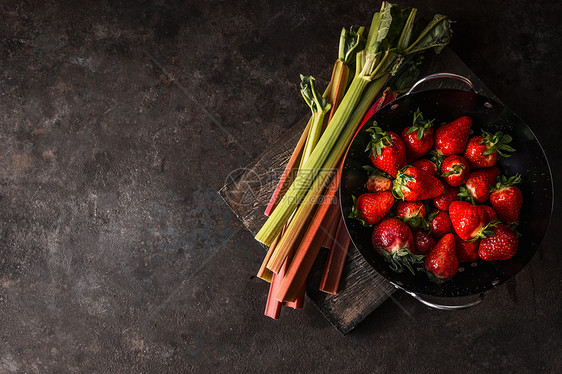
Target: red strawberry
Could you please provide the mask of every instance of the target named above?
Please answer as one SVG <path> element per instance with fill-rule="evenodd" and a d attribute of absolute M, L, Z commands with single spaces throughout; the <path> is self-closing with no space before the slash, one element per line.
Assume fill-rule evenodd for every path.
<path fill-rule="evenodd" d="M 406 148 L 407 161 L 411 162 L 418 159 L 427 153 L 432 148 L 434 140 L 433 136 L 434 132 L 432 127 L 433 120 L 424 120 L 423 116 L 418 108 L 414 114 L 413 125 L 404 129 L 401 134 L 402 139 Z"/>
<path fill-rule="evenodd" d="M 448 124 L 442 126 L 435 131 L 435 148 L 438 153 L 445 156 L 456 155 L 454 154 L 460 155 L 464 152 L 468 141 L 470 128 L 471 128 L 472 122 L 471 117 L 464 116 Z"/>
<path fill-rule="evenodd" d="M 486 229 L 490 221 L 488 214 L 484 208 L 462 201 L 453 201 L 449 207 L 449 214 L 454 230 L 459 237 L 464 240 L 469 240 L 479 236 L 482 236 L 488 233 Z"/>
<path fill-rule="evenodd" d="M 490 219 L 490 222 L 493 222 L 497 220 L 497 214 L 495 210 L 491 207 L 486 205 L 480 205 L 481 207 L 485 209 Z"/>
<path fill-rule="evenodd" d="M 384 191 L 386 192 L 368 193 L 362 194 L 355 200 L 354 196 L 354 207 L 348 218 L 355 218 L 359 220 L 364 224 L 370 225 L 379 222 L 386 214 L 390 210 L 394 203 L 394 198 L 390 192 Z"/>
<path fill-rule="evenodd" d="M 455 240 L 454 235 L 450 233 L 441 238 L 438 242 L 425 258 L 425 269 L 430 272 L 438 278 L 443 279 L 448 279 L 452 277 L 457 273 L 459 262 L 456 256 Z"/>
<path fill-rule="evenodd" d="M 513 152 L 516 150 L 508 145 L 512 140 L 511 136 L 498 131 L 493 135 L 483 130 L 482 136 L 477 136 L 470 139 L 464 154 L 465 157 L 468 161 L 471 168 L 474 169 L 489 167 L 494 166 L 499 156 L 510 157 L 510 154 L 504 152 Z"/>
<path fill-rule="evenodd" d="M 373 247 L 381 253 L 390 264 L 391 269 L 397 272 L 402 272 L 405 265 L 413 274 L 412 264 L 421 263 L 423 256 L 413 254 L 414 244 L 412 233 L 409 227 L 403 222 L 395 218 L 385 218 L 373 229 L 372 240 Z"/>
<path fill-rule="evenodd" d="M 473 241 L 462 240 L 461 238 L 455 235 L 456 248 L 456 252 L 459 262 L 470 262 L 478 260 L 478 254 L 479 240 Z"/>
<path fill-rule="evenodd" d="M 431 230 L 431 234 L 436 237 L 439 238 L 443 237 L 445 234 L 454 232 L 453 226 L 450 218 L 448 213 L 444 211 L 436 211 L 430 215 L 430 219 L 429 226 Z"/>
<path fill-rule="evenodd" d="M 448 184 L 444 184 L 444 188 L 443 192 L 440 196 L 433 198 L 433 202 L 436 208 L 443 211 L 447 211 L 449 209 L 449 205 L 454 201 L 458 200 L 460 198 L 456 195 L 459 193 L 459 188 L 449 186 Z"/>
<path fill-rule="evenodd" d="M 413 166 L 417 167 L 429 174 L 433 176 L 437 176 L 437 166 L 431 160 L 425 159 L 420 159 L 413 162 L 412 165 Z"/>
<path fill-rule="evenodd" d="M 501 224 L 498 225 L 490 229 L 494 234 L 485 238 L 481 239 L 478 251 L 478 254 L 481 259 L 486 261 L 505 260 L 512 258 L 516 253 L 518 245 L 518 240 L 517 236 L 509 226 Z"/>
<path fill-rule="evenodd" d="M 426 209 L 424 204 L 420 201 L 407 202 L 405 201 L 398 201 L 396 208 L 396 217 L 401 219 L 409 225 L 410 227 L 415 228 L 422 226 L 424 223 L 424 219 L 426 216 Z"/>
<path fill-rule="evenodd" d="M 426 231 L 419 229 L 415 229 L 413 233 L 415 254 L 420 254 L 424 255 L 428 253 L 435 245 L 437 241 L 433 236 L 429 235 Z"/>
<path fill-rule="evenodd" d="M 366 187 L 369 192 L 375 192 L 392 191 L 392 180 L 382 175 L 378 174 L 375 174 L 370 176 L 366 183 Z"/>
<path fill-rule="evenodd" d="M 512 223 L 518 221 L 521 208 L 523 201 L 523 196 L 521 191 L 515 184 L 519 183 L 521 179 L 520 175 L 517 175 L 508 179 L 503 174 L 497 183 L 494 191 L 490 195 L 490 201 L 497 213 L 500 219 L 506 223 Z"/>
<path fill-rule="evenodd" d="M 371 134 L 372 137 L 367 149 L 371 153 L 370 158 L 374 166 L 395 178 L 399 170 L 406 165 L 406 152 L 404 144 L 398 135 L 392 132 L 386 132 L 375 125 L 365 131 Z"/>
<path fill-rule="evenodd" d="M 461 156 L 454 155 L 448 157 L 443 160 L 441 167 L 441 175 L 448 184 L 454 187 L 457 187 L 466 182 L 468 178 L 470 173 L 470 169 L 467 161 Z"/>
<path fill-rule="evenodd" d="M 441 195 L 443 191 L 443 184 L 436 178 L 426 173 L 417 167 L 408 166 L 399 171 L 393 185 L 393 194 L 399 199 L 410 201 L 415 201 L 429 199 Z"/>
<path fill-rule="evenodd" d="M 496 167 L 491 167 L 489 168 L 481 169 L 471 172 L 464 186 L 461 186 L 459 196 L 466 198 L 470 201 L 481 204 L 487 201 L 489 197 L 492 187 L 496 184 L 496 179 L 500 174 L 500 170 Z"/>

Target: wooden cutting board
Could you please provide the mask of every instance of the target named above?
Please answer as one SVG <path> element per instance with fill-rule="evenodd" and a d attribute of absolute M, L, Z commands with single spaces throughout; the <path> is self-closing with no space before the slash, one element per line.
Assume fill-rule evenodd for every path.
<path fill-rule="evenodd" d="M 338 295 L 327 294 L 318 290 L 326 253 L 320 252 L 307 281 L 307 295 L 325 316 L 342 334 L 346 334 L 354 328 L 388 298 L 395 291 L 395 287 L 373 269 L 363 258 L 355 247 L 351 244 L 344 267 Z M 251 164 L 232 174 L 228 181 L 219 191 L 220 195 L 251 233 L 255 235 L 267 219 L 263 213 L 276 186 L 278 181 L 274 176 L 281 175 L 308 120 L 307 116 L 295 124 L 277 143 L 272 145 Z M 439 55 L 431 56 L 424 64 L 420 77 L 439 72 L 448 72 L 462 75 L 470 79 L 478 93 L 499 101 L 470 70 L 451 49 L 447 48 Z M 418 90 L 442 88 L 452 88 L 467 89 L 466 85 L 458 81 L 449 79 L 441 79 L 424 83 Z"/>

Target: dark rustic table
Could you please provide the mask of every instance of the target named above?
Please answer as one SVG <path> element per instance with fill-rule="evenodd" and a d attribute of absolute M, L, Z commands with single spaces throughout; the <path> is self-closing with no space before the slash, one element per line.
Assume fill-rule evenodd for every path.
<path fill-rule="evenodd" d="M 367 22 L 380 3 L 272 1 L 233 2 L 201 1 L 74 2 L 29 0 L 1 2 L 0 109 L 0 233 L 0 373 L 29 373 L 82 372 L 115 373 L 212 372 L 319 372 L 528 373 L 557 373 L 562 371 L 562 294 L 561 257 L 555 231 L 562 225 L 558 201 L 546 241 L 532 261 L 519 275 L 488 295 L 481 305 L 461 312 L 432 311 L 401 292 L 396 292 L 343 337 L 310 301 L 302 311 L 286 311 L 279 322 L 262 316 L 268 286 L 254 276 L 264 252 L 216 192 L 229 180 L 231 171 L 250 164 L 271 147 L 308 111 L 298 93 L 298 73 L 313 74 L 322 85 L 329 79 L 340 27 Z M 402 1 L 400 5 L 416 5 L 426 17 L 437 11 L 457 20 L 451 49 L 482 82 L 530 125 L 542 143 L 552 164 L 555 184 L 561 175 L 562 133 L 559 129 L 562 70 L 560 59 L 562 6 L 556 1 L 466 2 L 434 1 Z"/>

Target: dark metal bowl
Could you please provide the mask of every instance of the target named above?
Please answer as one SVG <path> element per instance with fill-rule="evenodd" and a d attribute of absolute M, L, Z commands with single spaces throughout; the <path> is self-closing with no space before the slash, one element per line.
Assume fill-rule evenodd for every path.
<path fill-rule="evenodd" d="M 353 243 L 373 268 L 396 286 L 415 295 L 423 295 L 450 298 L 484 293 L 509 279 L 523 269 L 541 245 L 549 224 L 553 206 L 553 186 L 550 168 L 545 154 L 539 142 L 529 127 L 514 113 L 502 104 L 475 93 L 456 89 L 440 89 L 418 92 L 404 96 L 383 108 L 371 117 L 356 136 L 347 153 L 343 168 L 340 190 L 341 207 L 344 218 L 349 215 L 352 205 L 352 195 L 358 196 L 366 192 L 364 185 L 369 176 L 362 166 L 371 164 L 365 149 L 369 136 L 365 132 L 375 121 L 384 130 L 400 134 L 404 127 L 411 123 L 414 111 L 419 107 L 425 118 L 435 118 L 436 127 L 465 115 L 469 116 L 473 119 L 472 132 L 479 135 L 482 128 L 489 132 L 503 131 L 513 137 L 512 146 L 517 150 L 510 158 L 502 158 L 498 163 L 503 173 L 509 176 L 519 173 L 523 177 L 520 185 L 524 198 L 518 230 L 521 234 L 518 251 L 511 260 L 487 262 L 479 260 L 472 263 L 462 263 L 457 274 L 452 279 L 440 284 L 431 281 L 423 271 L 417 271 L 415 276 L 406 270 L 401 273 L 393 272 L 380 254 L 373 249 L 371 242 L 372 228 L 364 227 L 355 220 L 346 218 L 345 223 Z"/>

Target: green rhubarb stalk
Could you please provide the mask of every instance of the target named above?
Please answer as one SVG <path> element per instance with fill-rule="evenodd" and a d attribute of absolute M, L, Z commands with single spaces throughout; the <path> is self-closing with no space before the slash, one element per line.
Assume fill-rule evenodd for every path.
<path fill-rule="evenodd" d="M 338 54 L 338 58 L 334 65 L 330 82 L 332 86 L 332 90 L 328 99 L 332 106 L 329 117 L 324 119 L 324 129 L 331 120 L 343 98 L 350 79 L 350 66 L 355 63 L 355 59 L 357 52 L 363 49 L 365 42 L 363 35 L 365 28 L 360 26 L 355 32 L 352 27 L 348 30 L 343 28 L 340 35 L 340 40 Z"/>
<path fill-rule="evenodd" d="M 311 214 L 317 202 L 321 197 L 326 186 L 331 179 L 334 170 L 344 155 L 347 148 L 364 116 L 378 94 L 383 88 L 388 77 L 388 74 L 373 82 L 367 87 L 357 106 L 351 115 L 347 124 L 340 137 L 328 156 L 322 167 L 323 172 L 319 173 L 304 196 L 303 203 L 299 206 L 286 229 L 283 235 L 277 244 L 276 249 L 268 261 L 267 267 L 274 272 L 279 272 L 283 263 L 293 244 L 298 237 L 305 224 L 307 219 Z"/>
<path fill-rule="evenodd" d="M 301 81 L 300 85 L 301 89 L 301 93 L 304 99 L 312 111 L 313 121 L 305 143 L 303 154 L 301 160 L 301 165 L 305 164 L 321 136 L 323 128 L 324 117 L 329 112 L 331 105 L 327 100 L 318 93 L 314 84 L 315 80 L 312 76 L 305 76 L 301 75 Z"/>
<path fill-rule="evenodd" d="M 342 62 L 347 65 L 353 64 L 355 57 L 356 53 L 364 48 L 365 42 L 363 35 L 365 28 L 360 26 L 355 32 L 352 27 L 348 30 L 343 28 L 340 35 L 340 39 L 338 53 L 338 60 Z"/>
<path fill-rule="evenodd" d="M 341 103 L 310 156 L 273 213 L 266 222 L 256 236 L 257 240 L 267 245 L 271 244 L 313 185 L 322 167 L 326 167 L 326 163 L 332 152 L 344 152 L 349 144 L 338 142 L 347 126 L 350 117 L 359 103 L 366 88 L 371 81 L 386 78 L 402 64 L 404 56 L 433 47 L 437 53 L 450 38 L 450 23 L 446 17 L 436 16 L 411 46 L 410 43 L 411 29 L 415 16 L 415 10 L 398 8 L 389 3 L 384 2 L 379 15 L 375 14 L 371 30 L 367 39 L 372 41 L 365 50 L 357 54 L 356 61 L 356 72 L 350 86 Z M 406 50 L 398 50 L 398 42 L 401 46 L 410 45 Z M 385 84 L 381 82 L 380 87 Z M 301 225 L 305 222 L 299 221 Z"/>
<path fill-rule="evenodd" d="M 318 173 L 325 162 L 345 127 L 348 119 L 353 112 L 357 103 L 360 99 L 365 88 L 370 81 L 370 77 L 357 74 L 352 82 L 339 107 L 320 139 L 317 145 L 280 202 L 263 226 L 257 234 L 255 239 L 269 246 L 275 237 L 279 234 L 284 225 L 298 206 L 306 193 L 312 185 Z"/>

